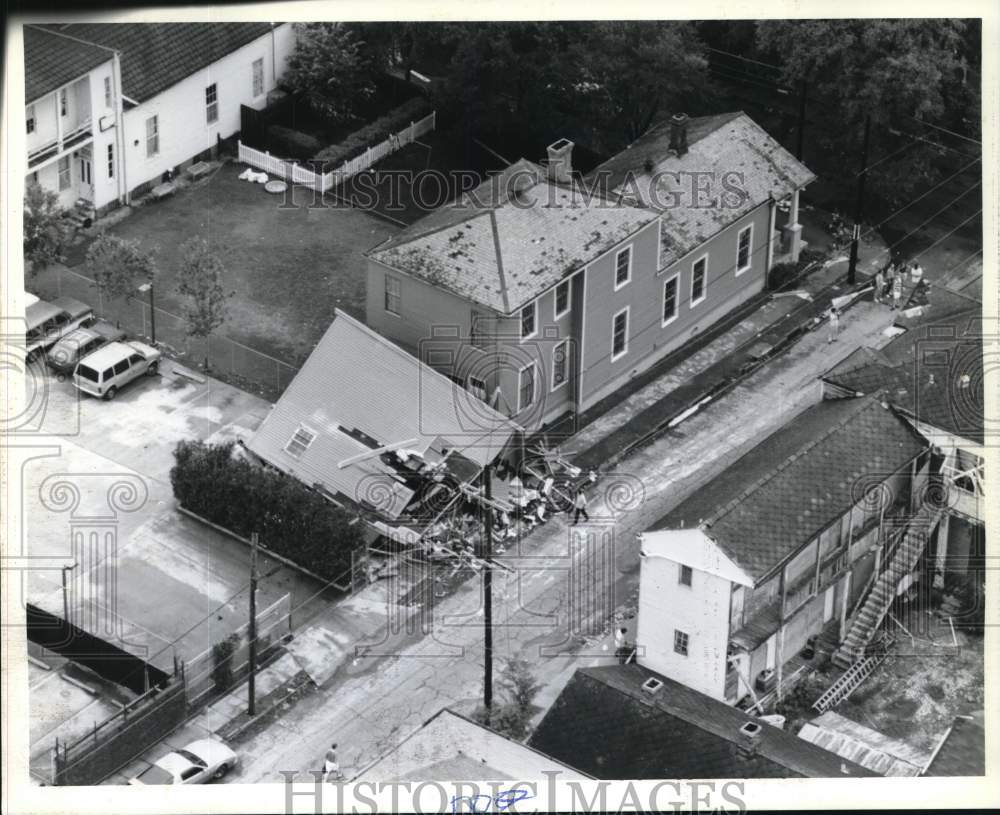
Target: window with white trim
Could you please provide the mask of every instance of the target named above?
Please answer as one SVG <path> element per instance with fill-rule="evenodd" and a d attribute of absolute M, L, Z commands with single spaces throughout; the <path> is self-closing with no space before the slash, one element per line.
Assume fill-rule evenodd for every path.
<path fill-rule="evenodd" d="M 689 642 L 689 635 L 685 632 L 675 629 L 674 632 L 674 651 L 679 654 L 684 656 L 688 656 Z"/>
<path fill-rule="evenodd" d="M 35 131 L 35 110 L 33 105 L 29 105 L 26 110 L 26 131 L 28 135 Z"/>
<path fill-rule="evenodd" d="M 385 274 L 385 290 L 384 305 L 385 311 L 398 316 L 401 314 L 401 281 L 393 276 Z"/>
<path fill-rule="evenodd" d="M 611 360 L 614 361 L 627 353 L 628 347 L 628 320 L 629 310 L 627 307 L 613 316 L 612 336 L 612 347 Z"/>
<path fill-rule="evenodd" d="M 752 244 L 753 224 L 751 224 L 740 230 L 738 234 L 736 261 L 736 274 L 738 275 L 746 271 L 751 267 L 752 259 Z"/>
<path fill-rule="evenodd" d="M 693 263 L 692 268 L 691 291 L 691 306 L 696 305 L 706 298 L 706 285 L 708 257 L 704 256 Z"/>
<path fill-rule="evenodd" d="M 59 189 L 64 190 L 69 188 L 71 184 L 71 165 L 70 158 L 68 155 L 60 158 L 58 162 L 58 173 Z"/>
<path fill-rule="evenodd" d="M 158 114 L 146 119 L 146 150 L 147 158 L 155 156 L 159 153 L 159 143 Z"/>
<path fill-rule="evenodd" d="M 107 174 L 109 179 L 114 178 L 114 151 L 113 144 L 107 144 Z"/>
<path fill-rule="evenodd" d="M 303 425 L 299 425 L 284 448 L 287 453 L 294 458 L 299 459 L 316 438 L 316 433 Z"/>
<path fill-rule="evenodd" d="M 570 281 L 565 280 L 556 285 L 554 299 L 554 318 L 558 319 L 566 314 L 570 310 L 571 304 Z"/>
<path fill-rule="evenodd" d="M 618 252 L 615 258 L 615 283 L 614 287 L 616 290 L 628 283 L 631 277 L 632 255 L 632 247 L 628 246 Z"/>
<path fill-rule="evenodd" d="M 535 397 L 536 368 L 535 363 L 530 363 L 519 371 L 518 396 L 518 410 L 521 411 L 533 404 Z"/>
<path fill-rule="evenodd" d="M 536 304 L 532 302 L 523 307 L 521 310 L 520 324 L 521 338 L 526 338 L 535 334 L 536 330 Z"/>
<path fill-rule="evenodd" d="M 213 83 L 205 88 L 206 120 L 210 125 L 218 120 L 218 103 L 217 84 Z"/>
<path fill-rule="evenodd" d="M 692 586 L 693 574 L 692 567 L 683 564 L 679 564 L 679 574 L 678 581 L 680 585 L 688 586 L 688 587 Z"/>
<path fill-rule="evenodd" d="M 562 340 L 553 347 L 552 356 L 552 379 L 551 390 L 555 390 L 560 387 L 566 384 L 567 380 L 568 360 L 568 350 L 569 344 L 567 340 Z"/>
<path fill-rule="evenodd" d="M 661 325 L 664 326 L 676 319 L 678 311 L 677 305 L 678 295 L 678 276 L 675 276 L 665 281 L 663 290 L 662 319 Z"/>
<path fill-rule="evenodd" d="M 264 91 L 264 73 L 263 58 L 259 58 L 252 63 L 252 91 L 254 98 L 262 95 Z"/>
<path fill-rule="evenodd" d="M 108 108 L 112 107 L 112 90 L 111 77 L 106 76 L 103 81 L 104 89 L 105 107 Z"/>
<path fill-rule="evenodd" d="M 68 98 L 67 89 L 64 88 L 60 90 L 59 98 L 60 110 L 60 116 L 66 116 L 68 112 Z"/>

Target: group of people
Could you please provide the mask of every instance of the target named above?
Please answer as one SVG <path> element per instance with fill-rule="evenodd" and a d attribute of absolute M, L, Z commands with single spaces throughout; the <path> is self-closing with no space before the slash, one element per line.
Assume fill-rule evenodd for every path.
<path fill-rule="evenodd" d="M 918 262 L 914 262 L 908 266 L 903 263 L 890 262 L 877 272 L 874 279 L 874 300 L 878 303 L 888 302 L 893 310 L 899 309 L 902 299 L 904 278 L 908 273 L 913 284 L 921 282 L 923 275 L 923 270 Z"/>

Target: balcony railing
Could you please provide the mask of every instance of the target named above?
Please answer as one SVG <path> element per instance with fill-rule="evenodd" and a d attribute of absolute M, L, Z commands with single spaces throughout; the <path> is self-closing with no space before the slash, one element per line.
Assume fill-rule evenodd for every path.
<path fill-rule="evenodd" d="M 56 155 L 80 145 L 92 136 L 92 120 L 89 118 L 76 124 L 74 128 L 62 134 L 62 139 L 55 137 L 28 150 L 28 155 L 29 168 Z"/>

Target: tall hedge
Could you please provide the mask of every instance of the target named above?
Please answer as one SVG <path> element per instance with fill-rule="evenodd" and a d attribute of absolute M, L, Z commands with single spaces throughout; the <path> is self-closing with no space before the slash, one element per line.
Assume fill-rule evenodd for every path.
<path fill-rule="evenodd" d="M 233 459 L 233 442 L 213 446 L 200 441 L 182 441 L 174 448 L 175 464 L 170 473 L 174 496 L 184 508 L 247 539 L 256 530 L 263 546 L 328 579 L 339 578 L 351 567 L 351 552 L 362 544 L 360 522 L 352 524 L 353 516 L 294 479 L 279 472 L 258 466 L 244 459 Z"/>
<path fill-rule="evenodd" d="M 371 146 L 373 147 L 386 140 L 391 134 L 399 132 L 411 123 L 419 120 L 431 112 L 431 107 L 427 100 L 422 97 L 416 97 L 395 108 L 384 115 L 349 135 L 344 141 L 321 150 L 313 157 L 314 161 L 323 161 L 323 172 L 335 170 L 345 162 L 363 153 Z"/>

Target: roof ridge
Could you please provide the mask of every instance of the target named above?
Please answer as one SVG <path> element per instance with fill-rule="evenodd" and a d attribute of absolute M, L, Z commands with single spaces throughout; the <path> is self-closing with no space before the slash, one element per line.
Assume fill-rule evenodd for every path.
<path fill-rule="evenodd" d="M 500 292 L 502 296 L 505 314 L 510 313 L 510 306 L 505 274 L 498 226 L 494 209 L 490 209 L 489 214 L 498 270 L 500 281 Z"/>
<path fill-rule="evenodd" d="M 23 27 L 31 29 L 67 39 L 78 43 L 102 49 L 102 50 L 109 51 L 114 55 L 120 55 L 120 51 L 105 45 L 66 34 L 57 30 L 46 28 L 38 24 L 32 24 L 28 23 Z"/>
<path fill-rule="evenodd" d="M 832 435 L 840 430 L 850 421 L 863 411 L 877 402 L 881 391 L 860 397 L 847 397 L 847 399 L 855 399 L 860 403 L 838 421 L 834 423 L 818 436 L 800 448 L 748 486 L 745 490 L 727 503 L 706 520 L 702 521 L 700 525 L 706 527 L 710 527 L 734 508 L 755 492 Z M 823 404 L 822 400 L 817 405 Z"/>

